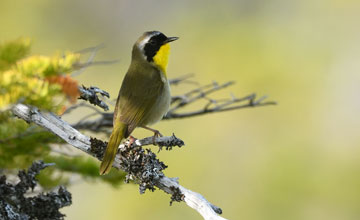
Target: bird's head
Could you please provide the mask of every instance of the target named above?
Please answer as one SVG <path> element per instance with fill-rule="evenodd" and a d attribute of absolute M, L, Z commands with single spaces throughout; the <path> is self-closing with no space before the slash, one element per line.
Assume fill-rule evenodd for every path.
<path fill-rule="evenodd" d="M 136 42 L 134 46 L 133 53 L 133 58 L 139 59 L 143 59 L 143 61 L 147 62 L 155 66 L 161 70 L 165 73 L 167 68 L 169 54 L 170 52 L 170 47 L 169 43 L 178 39 L 178 37 L 167 37 L 162 33 L 158 31 L 150 31 L 144 33 Z M 138 57 L 138 53 L 140 53 L 141 57 Z"/>

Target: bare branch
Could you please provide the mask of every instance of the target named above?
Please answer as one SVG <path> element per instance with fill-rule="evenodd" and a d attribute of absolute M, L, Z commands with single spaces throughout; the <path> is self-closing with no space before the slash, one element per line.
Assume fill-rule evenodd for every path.
<path fill-rule="evenodd" d="M 103 43 L 101 43 L 95 46 L 90 47 L 81 49 L 82 50 L 75 51 L 75 53 L 79 53 L 82 54 L 91 52 L 91 54 L 95 53 L 95 55 L 97 51 L 101 49 L 105 48 L 105 44 Z M 90 61 L 93 59 L 89 59 Z"/>
<path fill-rule="evenodd" d="M 94 47 L 91 47 L 83 49 L 77 52 L 78 53 L 86 53 L 90 52 L 90 55 L 87 61 L 83 63 L 76 63 L 73 68 L 77 70 L 70 75 L 73 77 L 79 75 L 84 71 L 85 71 L 87 67 L 95 65 L 103 65 L 112 64 L 117 62 L 120 60 L 100 61 L 94 61 L 96 54 L 100 49 L 104 48 L 104 44 L 101 44 Z M 92 104 L 100 107 L 106 111 L 109 109 L 109 108 L 105 102 L 99 99 L 100 98 L 96 95 L 99 94 L 105 97 L 109 98 L 109 94 L 107 92 L 96 87 L 90 87 L 88 88 L 83 85 L 84 86 L 79 86 L 78 89 L 80 93 L 80 95 L 79 99 L 82 99 L 88 101 Z"/>
<path fill-rule="evenodd" d="M 215 99 L 210 97 L 210 95 L 221 91 L 230 86 L 234 85 L 233 80 L 222 84 L 215 82 L 195 88 L 180 95 L 173 96 L 170 108 L 168 112 L 162 120 L 177 119 L 198 116 L 208 114 L 248 108 L 259 107 L 263 106 L 276 105 L 277 103 L 273 101 L 264 101 L 268 96 L 263 96 L 257 99 L 257 97 L 255 93 L 239 98 L 232 94 L 231 93 L 229 98 Z M 75 124 L 73 126 L 78 129 L 84 129 L 99 132 L 108 132 L 107 128 L 112 127 L 113 113 L 100 113 L 97 110 L 92 116 L 96 115 L 100 116 L 92 120 L 80 120 Z M 206 102 L 202 108 L 191 111 L 184 112 L 182 109 L 187 106 L 200 102 L 201 100 Z M 169 81 L 176 85 L 185 82 L 194 75 L 190 74 Z"/>
<path fill-rule="evenodd" d="M 219 85 L 215 82 L 213 82 L 213 83 L 196 89 L 189 92 L 184 95 L 184 99 L 177 104 L 173 107 L 170 108 L 168 112 L 171 113 L 184 106 L 192 103 L 202 98 L 203 98 L 212 93 L 225 88 L 235 83 L 232 81 L 231 81 L 220 85 Z M 194 94 L 197 94 L 193 97 L 190 97 Z M 209 89 L 205 89 L 209 87 L 212 87 Z"/>
<path fill-rule="evenodd" d="M 104 113 L 102 112 L 97 108 L 85 102 L 81 102 L 77 104 L 75 104 L 67 108 L 62 114 L 63 115 L 71 113 L 72 111 L 76 109 L 81 107 L 85 107 L 89 108 L 95 112 L 99 114 L 100 114 Z"/>
<path fill-rule="evenodd" d="M 97 61 L 93 61 L 88 63 L 84 63 L 78 64 L 78 67 L 83 68 L 90 67 L 88 66 L 104 65 L 108 65 L 112 64 L 117 63 L 121 60 L 117 59 L 115 60 L 111 60 Z"/>
<path fill-rule="evenodd" d="M 73 77 L 74 77 L 81 74 L 88 66 L 89 63 L 90 65 L 93 61 L 96 55 L 97 51 L 105 47 L 103 46 L 105 45 L 101 44 L 94 47 L 86 48 L 79 51 L 76 53 L 84 53 L 91 52 L 91 53 L 88 59 L 85 64 L 86 65 L 81 65 L 80 64 L 81 68 L 70 75 Z"/>
<path fill-rule="evenodd" d="M 225 220 L 217 214 L 221 214 L 221 209 L 211 204 L 201 195 L 185 188 L 178 183 L 177 179 L 169 178 L 163 174 L 162 170 L 166 168 L 166 165 L 157 159 L 155 154 L 148 149 L 146 151 L 141 147 L 150 143 L 150 137 L 142 140 L 136 140 L 131 144 L 128 142 L 119 146 L 119 151 L 115 159 L 113 166 L 114 167 L 128 172 L 128 179 L 134 179 L 140 184 L 140 192 L 144 192 L 146 189 L 155 190 L 154 186 L 172 195 L 172 201 L 183 201 L 189 206 L 197 211 L 202 215 L 204 219 Z M 15 115 L 29 123 L 32 122 L 44 128 L 57 135 L 69 144 L 98 159 L 102 158 L 106 144 L 105 142 L 86 136 L 81 133 L 57 116 L 51 113 L 42 112 L 35 108 L 20 104 L 16 104 L 12 110 Z M 183 145 L 182 141 L 174 136 L 157 138 L 156 143 L 164 146 Z"/>
<path fill-rule="evenodd" d="M 116 63 L 120 61 L 118 60 L 114 60 L 98 61 L 94 61 L 96 55 L 99 50 L 105 48 L 105 46 L 103 43 L 96 46 L 83 49 L 75 52 L 76 53 L 84 54 L 85 53 L 90 53 L 90 55 L 87 61 L 83 63 L 77 63 L 75 66 L 78 70 L 72 73 L 72 77 L 79 75 L 84 71 L 87 67 L 97 65 L 106 65 Z"/>
<path fill-rule="evenodd" d="M 85 121 L 79 120 L 80 121 L 73 125 L 71 125 L 75 128 L 78 129 L 85 129 L 91 131 L 101 132 L 105 132 L 109 130 L 107 128 L 114 126 L 113 125 L 113 113 L 102 113 L 99 118 L 92 120 Z"/>
<path fill-rule="evenodd" d="M 169 82 L 170 85 L 177 85 L 184 82 L 196 84 L 198 83 L 194 81 L 191 81 L 188 79 L 194 77 L 195 74 L 191 73 L 189 74 L 188 74 L 178 77 L 179 78 L 170 79 Z"/>
<path fill-rule="evenodd" d="M 263 102 L 266 96 L 261 97 L 256 100 L 256 94 L 252 94 L 241 98 L 235 98 L 220 100 L 206 99 L 210 101 L 202 108 L 198 110 L 188 112 L 184 112 L 178 113 L 174 111 L 170 111 L 162 118 L 165 120 L 185 118 L 203 115 L 213 113 L 223 112 L 228 111 L 246 108 L 260 107 L 263 106 L 275 105 L 278 103 L 271 101 Z M 81 120 L 73 126 L 76 128 L 79 129 L 84 129 L 97 132 L 106 131 L 105 127 L 106 128 L 113 126 L 113 113 L 103 113 L 97 115 L 101 116 L 96 119 L 87 121 Z M 182 105 L 181 107 L 177 107 L 177 109 L 181 109 Z"/>
<path fill-rule="evenodd" d="M 163 120 L 174 119 L 186 118 L 191 117 L 212 113 L 228 111 L 239 109 L 252 107 L 256 107 L 272 105 L 276 105 L 278 103 L 272 101 L 266 102 L 261 102 L 267 97 L 265 96 L 262 97 L 255 101 L 256 95 L 254 94 L 250 95 L 243 98 L 235 99 L 230 100 L 220 105 L 216 105 L 210 109 L 210 105 L 214 104 L 214 101 L 210 102 L 203 107 L 205 108 L 198 110 L 189 112 L 181 113 L 177 113 L 169 112 L 164 116 Z M 249 100 L 248 101 L 248 102 L 244 104 L 238 105 L 233 105 L 234 103 L 238 103 Z"/>

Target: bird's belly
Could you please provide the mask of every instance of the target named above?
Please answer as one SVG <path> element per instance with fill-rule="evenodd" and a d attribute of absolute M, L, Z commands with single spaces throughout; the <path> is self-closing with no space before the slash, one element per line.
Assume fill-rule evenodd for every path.
<path fill-rule="evenodd" d="M 150 111 L 149 114 L 148 120 L 144 121 L 144 125 L 150 125 L 156 123 L 162 119 L 163 117 L 167 112 L 169 108 L 171 99 L 170 88 L 168 82 L 166 82 L 162 93 L 157 100 L 156 103 Z"/>

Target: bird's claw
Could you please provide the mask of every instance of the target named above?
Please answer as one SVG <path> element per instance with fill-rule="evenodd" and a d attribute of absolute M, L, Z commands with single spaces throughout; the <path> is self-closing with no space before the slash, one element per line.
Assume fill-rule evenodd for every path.
<path fill-rule="evenodd" d="M 157 145 L 156 142 L 156 138 L 159 137 L 163 137 L 163 135 L 157 130 L 155 131 L 154 132 L 153 141 L 153 145 L 157 146 L 155 145 Z"/>

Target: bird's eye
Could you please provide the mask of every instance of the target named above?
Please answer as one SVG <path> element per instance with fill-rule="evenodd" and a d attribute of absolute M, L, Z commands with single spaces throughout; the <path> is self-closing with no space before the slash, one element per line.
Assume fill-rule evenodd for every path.
<path fill-rule="evenodd" d="M 152 40 L 148 42 L 150 45 L 156 45 L 156 42 Z"/>

